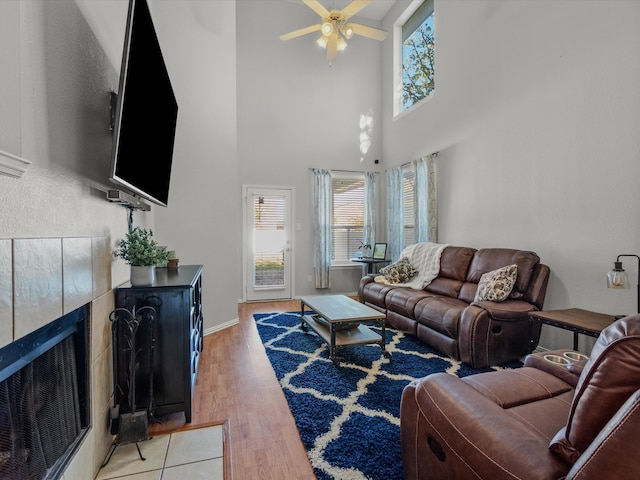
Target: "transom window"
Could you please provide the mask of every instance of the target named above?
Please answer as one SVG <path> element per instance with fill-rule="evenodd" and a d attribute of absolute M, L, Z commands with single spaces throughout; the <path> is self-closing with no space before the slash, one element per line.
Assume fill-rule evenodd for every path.
<path fill-rule="evenodd" d="M 402 44 L 401 49 L 401 79 L 396 80 L 402 82 L 401 108 L 397 112 L 403 112 L 432 95 L 435 89 L 435 77 L 434 73 L 435 65 L 434 20 L 434 5 L 433 0 L 424 0 L 406 20 L 400 19 Z"/>

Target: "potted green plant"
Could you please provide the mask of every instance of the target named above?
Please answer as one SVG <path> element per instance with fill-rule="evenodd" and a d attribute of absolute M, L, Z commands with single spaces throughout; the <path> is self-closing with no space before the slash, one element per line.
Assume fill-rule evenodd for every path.
<path fill-rule="evenodd" d="M 130 281 L 133 286 L 138 286 L 153 285 L 155 282 L 155 269 L 156 265 L 166 263 L 168 259 L 168 252 L 166 247 L 159 247 L 157 243 L 153 238 L 153 231 L 138 227 L 134 227 L 129 231 L 125 237 L 117 242 L 117 246 L 116 255 L 124 260 L 131 266 L 131 272 Z"/>
<path fill-rule="evenodd" d="M 367 243 L 365 245 L 365 243 L 361 241 L 361 245 L 358 250 L 362 250 L 363 256 L 366 257 L 370 256 L 371 244 Z"/>

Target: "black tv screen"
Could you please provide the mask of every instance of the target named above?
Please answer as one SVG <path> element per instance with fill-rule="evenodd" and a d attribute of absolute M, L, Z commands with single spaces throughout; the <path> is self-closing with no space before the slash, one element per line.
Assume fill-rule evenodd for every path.
<path fill-rule="evenodd" d="M 130 0 L 115 116 L 114 139 L 110 180 L 131 193 L 163 206 L 168 204 L 169 190 L 178 107 L 146 0 Z"/>

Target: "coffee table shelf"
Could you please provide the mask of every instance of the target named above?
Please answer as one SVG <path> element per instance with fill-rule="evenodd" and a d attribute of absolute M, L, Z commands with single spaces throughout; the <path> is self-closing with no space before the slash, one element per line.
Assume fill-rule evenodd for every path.
<path fill-rule="evenodd" d="M 349 329 L 340 330 L 336 327 L 335 338 L 335 346 L 337 347 L 349 345 L 377 343 L 381 341 L 382 337 L 363 325 L 358 325 Z M 330 327 L 326 326 L 311 315 L 305 315 L 303 318 L 305 323 L 311 328 L 327 343 L 331 345 L 331 334 Z"/>
<path fill-rule="evenodd" d="M 336 353 L 337 347 L 378 343 L 384 356 L 388 358 L 389 354 L 385 348 L 385 315 L 380 312 L 343 295 L 327 295 L 325 296 L 301 297 L 301 328 L 305 330 L 310 328 L 324 341 L 329 345 L 330 353 L 330 358 L 334 363 L 338 364 Z M 362 323 L 371 321 L 377 322 L 381 328 L 381 335 L 374 332 Z M 311 314 L 305 311 L 305 306 L 312 310 Z"/>

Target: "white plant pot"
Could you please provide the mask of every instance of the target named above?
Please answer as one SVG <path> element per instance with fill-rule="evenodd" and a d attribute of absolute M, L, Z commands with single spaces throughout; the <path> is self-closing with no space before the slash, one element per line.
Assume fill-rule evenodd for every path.
<path fill-rule="evenodd" d="M 130 275 L 130 282 L 132 286 L 149 286 L 155 284 L 156 270 L 155 264 L 151 266 L 131 266 Z"/>

